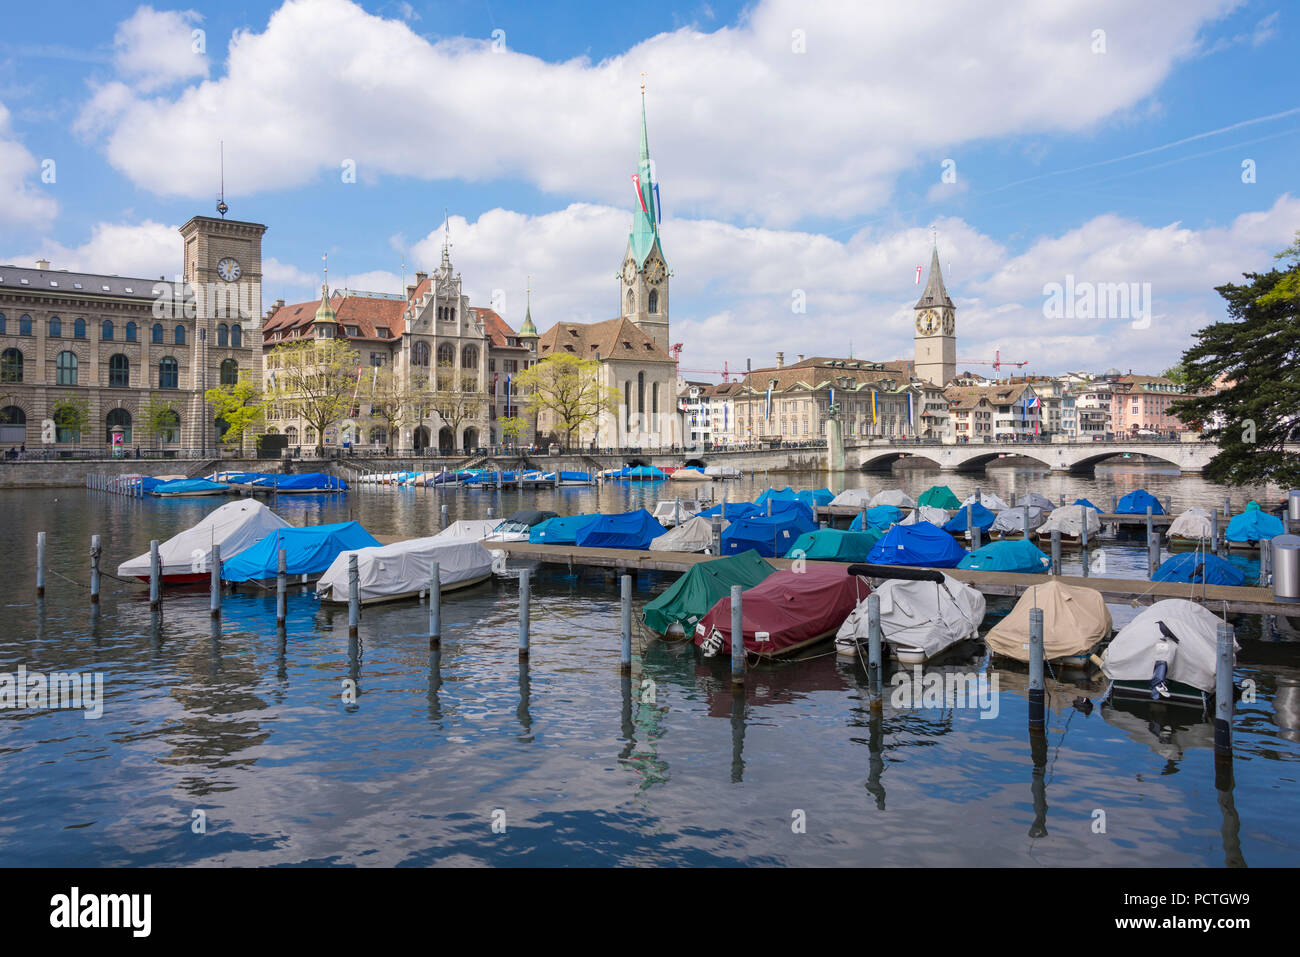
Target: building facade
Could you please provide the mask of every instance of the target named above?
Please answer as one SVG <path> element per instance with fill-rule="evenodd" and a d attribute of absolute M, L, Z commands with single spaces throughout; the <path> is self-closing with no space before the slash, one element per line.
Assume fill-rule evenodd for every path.
<path fill-rule="evenodd" d="M 948 385 L 956 375 L 956 352 L 955 307 L 944 286 L 936 244 L 933 248 L 929 274 L 924 292 L 914 307 L 915 317 L 914 349 L 915 375 L 920 380 L 941 387 Z"/>

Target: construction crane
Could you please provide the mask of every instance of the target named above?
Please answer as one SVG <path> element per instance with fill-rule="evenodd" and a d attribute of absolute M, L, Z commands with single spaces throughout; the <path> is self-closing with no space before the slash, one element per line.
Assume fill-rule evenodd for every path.
<path fill-rule="evenodd" d="M 999 375 L 1001 369 L 1003 365 L 1019 368 L 1029 365 L 1029 360 L 1023 361 L 1002 360 L 1000 356 L 1000 349 L 995 351 L 995 358 L 991 360 L 957 359 L 957 364 L 980 365 L 988 365 L 993 367 L 995 373 L 995 377 Z"/>
<path fill-rule="evenodd" d="M 722 369 L 698 369 L 684 368 L 679 365 L 678 373 L 690 373 L 716 375 L 720 375 L 724 382 L 730 382 L 730 378 L 733 374 L 729 370 L 728 363 L 724 361 Z M 680 356 L 685 344 L 677 343 L 672 345 L 669 351 L 672 358 L 680 363 Z M 733 375 L 739 376 L 739 372 Z"/>

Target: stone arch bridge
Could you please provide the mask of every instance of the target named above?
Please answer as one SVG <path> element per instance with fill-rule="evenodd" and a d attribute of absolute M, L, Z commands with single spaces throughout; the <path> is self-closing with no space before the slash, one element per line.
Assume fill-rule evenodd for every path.
<path fill-rule="evenodd" d="M 1099 462 L 1117 457 L 1143 456 L 1178 468 L 1182 473 L 1201 473 L 1216 453 L 1218 447 L 1208 442 L 1122 441 L 1066 443 L 1005 443 L 938 445 L 899 444 L 895 445 L 871 444 L 848 446 L 845 450 L 845 469 L 866 471 L 889 469 L 903 459 L 915 458 L 918 465 L 930 465 L 944 471 L 963 472 L 981 471 L 1003 457 L 1017 457 L 1055 472 L 1070 473 L 1089 473 Z"/>

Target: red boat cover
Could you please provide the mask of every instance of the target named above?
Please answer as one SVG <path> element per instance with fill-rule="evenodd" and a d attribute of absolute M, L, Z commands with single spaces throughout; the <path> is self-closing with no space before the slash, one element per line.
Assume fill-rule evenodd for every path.
<path fill-rule="evenodd" d="M 746 653 L 765 656 L 778 655 L 815 637 L 834 633 L 869 591 L 867 584 L 854 576 L 847 574 L 843 565 L 808 563 L 802 572 L 779 570 L 757 585 L 744 591 L 742 597 L 742 623 Z M 698 647 L 715 631 L 721 636 L 722 646 L 719 655 L 729 656 L 731 652 L 731 600 L 729 596 L 719 600 L 696 626 L 694 640 Z"/>

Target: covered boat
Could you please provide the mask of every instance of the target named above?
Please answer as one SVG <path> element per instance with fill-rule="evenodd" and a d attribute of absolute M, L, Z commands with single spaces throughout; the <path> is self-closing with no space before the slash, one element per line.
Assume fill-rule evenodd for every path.
<path fill-rule="evenodd" d="M 687 520 L 652 540 L 649 546 L 650 551 L 658 551 L 692 553 L 704 553 L 709 551 L 713 545 L 712 528 L 712 520 L 700 517 L 696 517 Z M 724 533 L 729 523 L 724 522 L 722 530 Z"/>
<path fill-rule="evenodd" d="M 663 592 L 643 607 L 643 618 L 647 627 L 656 634 L 679 638 L 693 635 L 695 624 L 722 598 L 729 595 L 733 584 L 748 589 L 760 583 L 777 570 L 753 550 L 732 556 L 696 563 Z"/>
<path fill-rule="evenodd" d="M 798 572 L 787 570 L 777 571 L 743 593 L 741 602 L 743 642 L 746 653 L 766 657 L 788 655 L 833 635 L 869 590 L 865 583 L 838 566 L 813 564 Z M 714 605 L 694 629 L 694 640 L 706 657 L 731 654 L 731 599 L 728 593 Z"/>
<path fill-rule="evenodd" d="M 1284 534 L 1285 530 L 1281 519 L 1263 511 L 1257 502 L 1252 501 L 1247 504 L 1243 512 L 1233 517 L 1229 523 L 1225 537 L 1230 547 L 1255 546 L 1259 542 Z"/>
<path fill-rule="evenodd" d="M 348 486 L 345 481 L 335 476 L 319 472 L 281 475 L 267 475 L 252 482 L 252 488 L 256 491 L 274 491 L 278 494 L 311 494 L 334 493 L 347 491 Z"/>
<path fill-rule="evenodd" d="M 247 498 L 241 498 L 216 508 L 195 525 L 162 543 L 159 548 L 162 581 L 168 584 L 182 584 L 209 580 L 211 552 L 213 544 L 220 544 L 224 564 L 278 529 L 289 528 L 289 524 L 260 502 Z M 148 580 L 150 572 L 150 553 L 145 553 L 119 565 L 117 572 L 119 576 Z"/>
<path fill-rule="evenodd" d="M 316 595 L 322 601 L 340 603 L 349 602 L 349 554 L 357 555 L 359 594 L 362 605 L 420 596 L 429 589 L 433 562 L 439 565 L 440 593 L 476 585 L 490 578 L 492 573 L 492 556 L 477 540 L 433 536 L 338 553 L 317 584 Z"/>
<path fill-rule="evenodd" d="M 732 521 L 762 514 L 766 516 L 766 508 L 761 509 L 752 502 L 730 502 L 724 501 L 699 512 L 700 517 L 711 518 L 715 516 Z"/>
<path fill-rule="evenodd" d="M 433 536 L 439 538 L 467 538 L 475 540 L 485 539 L 501 522 L 496 519 L 483 519 L 458 520 Z"/>
<path fill-rule="evenodd" d="M 991 542 L 976 549 L 961 559 L 957 568 L 1020 573 L 1048 573 L 1051 565 L 1051 558 L 1030 541 L 1023 539 L 1008 539 Z"/>
<path fill-rule="evenodd" d="M 1115 514 L 1136 515 L 1145 515 L 1149 505 L 1153 515 L 1161 515 L 1165 514 L 1164 508 L 1156 497 L 1144 489 L 1138 489 L 1127 494 L 1118 500 Z"/>
<path fill-rule="evenodd" d="M 632 481 L 653 481 L 666 479 L 669 475 L 658 468 L 651 466 L 633 466 L 621 470 L 618 479 Z"/>
<path fill-rule="evenodd" d="M 829 489 L 822 488 L 820 489 L 806 489 L 796 492 L 796 499 L 812 508 L 830 505 L 835 496 Z"/>
<path fill-rule="evenodd" d="M 1117 633 L 1103 656 L 1102 672 L 1114 682 L 1113 693 L 1117 695 L 1143 697 L 1150 700 L 1169 699 L 1201 706 L 1207 697 L 1213 697 L 1216 683 L 1217 631 L 1220 619 L 1202 605 L 1183 599 L 1164 599 L 1145 609 Z"/>
<path fill-rule="evenodd" d="M 869 505 L 873 496 L 869 490 L 860 488 L 848 489 L 836 494 L 829 505 L 836 507 L 842 507 L 863 508 Z"/>
<path fill-rule="evenodd" d="M 219 495 L 223 495 L 230 491 L 230 487 L 223 483 L 215 482 L 201 479 L 184 479 L 162 482 L 153 487 L 150 494 L 157 497 L 169 498 L 196 497 Z"/>
<path fill-rule="evenodd" d="M 953 538 L 942 529 L 925 522 L 910 525 L 894 525 L 872 549 L 867 558 L 869 563 L 892 565 L 905 565 L 938 568 L 954 568 L 967 553 Z"/>
<path fill-rule="evenodd" d="M 766 557 L 782 557 L 803 533 L 815 530 L 818 526 L 816 522 L 797 511 L 785 510 L 771 516 L 759 515 L 732 521 L 722 535 L 722 551 L 725 556 L 753 550 Z"/>
<path fill-rule="evenodd" d="M 578 532 L 602 517 L 599 512 L 572 516 L 555 516 L 529 528 L 528 541 L 532 544 L 567 545 L 576 545 Z"/>
<path fill-rule="evenodd" d="M 1051 513 L 1056 506 L 1045 496 L 1038 493 L 1031 492 L 1023 494 L 1016 498 L 1013 508 L 1028 506 L 1040 508 L 1044 513 Z"/>
<path fill-rule="evenodd" d="M 990 510 L 999 511 L 1008 508 L 1008 504 L 996 495 L 986 491 L 980 490 L 978 501 L 974 492 L 961 502 L 961 506 L 972 505 L 978 504 Z"/>
<path fill-rule="evenodd" d="M 873 508 L 879 506 L 893 506 L 900 509 L 916 507 L 917 502 L 909 496 L 901 489 L 888 489 L 876 493 L 868 503 L 868 508 Z"/>
<path fill-rule="evenodd" d="M 764 491 L 754 500 L 754 504 L 766 511 L 767 502 L 772 500 L 774 509 L 778 503 L 798 501 L 798 494 L 791 486 L 780 489 L 769 488 Z"/>
<path fill-rule="evenodd" d="M 941 527 L 946 531 L 954 535 L 970 532 L 967 526 L 968 512 L 971 524 L 982 531 L 986 531 L 996 520 L 997 514 L 980 504 L 972 504 L 969 509 L 962 507 Z"/>
<path fill-rule="evenodd" d="M 1237 586 L 1246 585 L 1246 572 L 1227 560 L 1213 554 L 1196 551 L 1176 553 L 1162 563 L 1151 577 L 1151 581 Z"/>
<path fill-rule="evenodd" d="M 961 502 L 947 485 L 936 485 L 929 488 L 918 497 L 917 502 L 918 506 L 926 506 L 946 510 L 951 510 L 961 507 Z"/>
<path fill-rule="evenodd" d="M 1045 523 L 1048 514 L 1036 506 L 1024 506 L 1022 507 L 1012 507 L 1000 512 L 989 529 L 990 536 L 999 538 L 1022 537 L 1026 534 L 1026 518 L 1028 523 L 1028 531 L 1032 534 Z"/>
<path fill-rule="evenodd" d="M 264 581 L 276 578 L 278 549 L 286 550 L 287 574 L 295 576 L 318 576 L 326 571 L 340 553 L 381 545 L 378 541 L 356 521 L 302 527 L 286 527 L 275 530 L 228 562 L 223 559 L 222 579 L 230 582 Z"/>
<path fill-rule="evenodd" d="M 1111 615 L 1100 592 L 1090 588 L 1066 585 L 1056 579 L 1028 588 L 1021 596 L 1012 610 L 985 635 L 985 641 L 992 652 L 1023 662 L 1029 659 L 1029 630 L 1030 610 L 1035 607 L 1043 609 L 1044 653 L 1045 660 L 1082 664 L 1097 645 L 1111 634 L 1112 626 Z"/>
<path fill-rule="evenodd" d="M 850 525 L 850 531 L 861 531 L 873 529 L 883 532 L 893 525 L 902 521 L 904 512 L 897 506 L 885 504 L 867 508 L 856 516 Z"/>
<path fill-rule="evenodd" d="M 670 480 L 680 482 L 705 482 L 712 481 L 712 478 L 705 473 L 703 469 L 695 467 L 682 467 L 672 472 L 670 476 Z"/>
<path fill-rule="evenodd" d="M 941 582 L 888 579 L 878 586 L 882 638 L 893 648 L 901 661 L 907 664 L 919 663 L 936 656 L 964 639 L 976 637 L 985 613 L 986 600 L 978 590 L 945 574 Z M 859 647 L 866 648 L 870 637 L 866 600 L 860 602 L 838 630 L 835 641 L 837 653 L 855 655 Z"/>
<path fill-rule="evenodd" d="M 654 518 L 667 528 L 688 520 L 694 517 L 700 511 L 700 503 L 692 499 L 672 499 L 657 502 L 652 513 Z"/>
<path fill-rule="evenodd" d="M 1085 528 L 1091 540 L 1100 530 L 1099 512 L 1082 505 L 1068 505 L 1059 507 L 1052 511 L 1038 530 L 1039 536 L 1050 536 L 1052 532 L 1059 532 L 1062 541 L 1080 541 Z"/>
<path fill-rule="evenodd" d="M 1082 497 L 1078 497 L 1072 504 L 1086 507 L 1100 514 L 1103 510 L 1086 498 Z"/>
<path fill-rule="evenodd" d="M 793 544 L 784 557 L 791 558 L 801 557 L 811 560 L 846 562 L 865 562 L 867 555 L 881 537 L 882 533 L 876 530 L 860 531 L 849 531 L 827 528 L 804 533 Z"/>
<path fill-rule="evenodd" d="M 902 520 L 901 524 L 915 524 L 922 521 L 942 527 L 949 521 L 949 514 L 945 509 L 926 505 L 919 505 Z"/>
<path fill-rule="evenodd" d="M 584 525 L 576 531 L 575 544 L 579 547 L 587 547 L 646 550 L 654 539 L 668 531 L 643 508 L 627 513 L 601 515 L 594 521 Z"/>
<path fill-rule="evenodd" d="M 705 466 L 705 474 L 713 478 L 730 479 L 737 479 L 741 477 L 741 470 L 736 467 L 728 465 Z"/>
<path fill-rule="evenodd" d="M 551 518 L 558 517 L 555 511 L 524 509 L 515 512 L 508 518 L 498 523 L 484 540 L 496 542 L 528 542 L 531 528 Z"/>
<path fill-rule="evenodd" d="M 1213 515 L 1208 509 L 1194 507 L 1186 510 L 1175 517 L 1167 531 L 1167 536 L 1170 541 L 1188 541 L 1192 542 L 1209 541 L 1213 538 Z"/>

